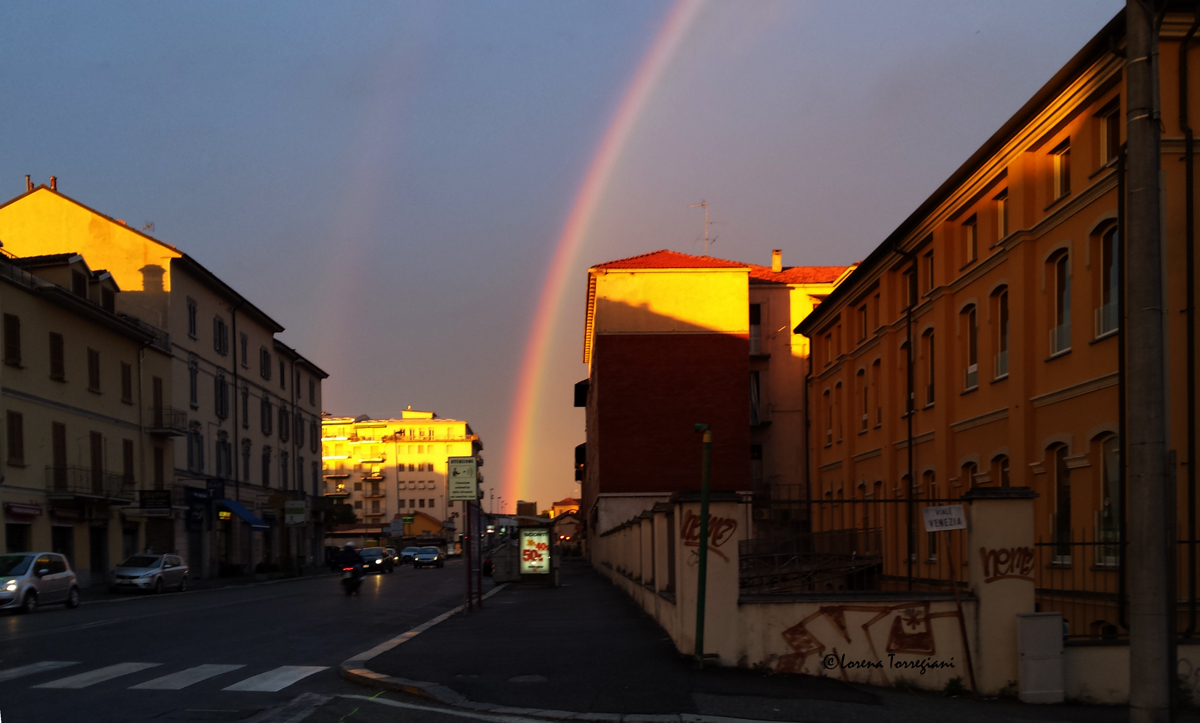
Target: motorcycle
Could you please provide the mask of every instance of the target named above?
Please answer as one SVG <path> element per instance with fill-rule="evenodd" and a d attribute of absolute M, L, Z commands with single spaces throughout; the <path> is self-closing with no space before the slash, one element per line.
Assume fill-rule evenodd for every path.
<path fill-rule="evenodd" d="M 342 568 L 342 583 L 346 596 L 357 594 L 362 581 L 362 576 L 356 568 L 352 566 L 346 566 Z"/>

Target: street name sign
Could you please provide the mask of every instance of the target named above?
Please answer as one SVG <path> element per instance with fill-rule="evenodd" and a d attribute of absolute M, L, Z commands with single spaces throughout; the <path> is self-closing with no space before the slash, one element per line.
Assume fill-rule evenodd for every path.
<path fill-rule="evenodd" d="M 950 505 L 928 506 L 922 509 L 925 531 L 932 532 L 962 529 L 967 528 L 963 507 L 960 503 Z"/>
<path fill-rule="evenodd" d="M 475 456 L 447 457 L 448 500 L 453 501 L 473 501 L 478 499 L 477 462 Z"/>
<path fill-rule="evenodd" d="M 404 519 L 393 519 L 390 523 L 389 532 L 389 536 L 396 537 L 403 537 L 404 533 Z"/>

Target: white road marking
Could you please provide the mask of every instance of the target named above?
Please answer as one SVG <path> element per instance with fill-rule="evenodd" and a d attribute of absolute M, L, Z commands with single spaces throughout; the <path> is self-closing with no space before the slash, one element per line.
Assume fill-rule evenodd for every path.
<path fill-rule="evenodd" d="M 44 661 L 5 670 L 0 670 L 0 682 L 6 681 L 46 671 L 58 669 L 78 664 L 78 662 L 54 661 Z"/>
<path fill-rule="evenodd" d="M 275 669 L 246 679 L 223 689 L 229 691 L 275 692 L 283 689 L 304 678 L 321 671 L 328 669 L 328 666 L 282 666 Z"/>
<path fill-rule="evenodd" d="M 469 711 L 447 707 L 429 706 L 392 700 L 380 697 L 371 697 L 355 695 L 339 695 L 340 698 L 363 701 L 398 708 L 425 711 L 446 715 L 500 723 L 545 723 L 544 719 L 540 719 Z"/>
<path fill-rule="evenodd" d="M 197 666 L 151 680 L 131 687 L 130 689 L 153 690 L 178 690 L 213 677 L 245 667 L 241 664 L 206 664 Z"/>
<path fill-rule="evenodd" d="M 32 687 L 37 688 L 72 689 L 81 689 L 102 682 L 150 668 L 159 666 L 159 663 L 148 663 L 131 662 L 117 664 L 97 669 L 89 672 L 67 677 Z"/>

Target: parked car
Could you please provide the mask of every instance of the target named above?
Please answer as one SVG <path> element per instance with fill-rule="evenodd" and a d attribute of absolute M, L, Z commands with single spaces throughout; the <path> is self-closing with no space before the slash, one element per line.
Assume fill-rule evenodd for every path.
<path fill-rule="evenodd" d="M 174 588 L 181 592 L 187 589 L 188 577 L 188 567 L 179 556 L 168 554 L 141 554 L 132 556 L 113 569 L 110 575 L 109 590 L 115 592 L 122 590 L 149 590 L 160 594 L 167 587 Z"/>
<path fill-rule="evenodd" d="M 419 548 L 413 558 L 413 564 L 414 568 L 428 566 L 434 566 L 440 568 L 444 566 L 445 557 L 439 548 L 430 546 Z"/>
<path fill-rule="evenodd" d="M 419 547 L 412 546 L 404 548 L 401 554 L 401 564 L 405 564 L 413 562 L 414 557 L 420 549 Z"/>
<path fill-rule="evenodd" d="M 361 555 L 364 561 L 364 565 L 363 569 L 365 573 L 376 572 L 385 573 L 394 571 L 394 564 L 392 558 L 383 548 L 377 547 L 372 547 L 363 549 Z"/>
<path fill-rule="evenodd" d="M 16 609 L 26 613 L 33 613 L 39 605 L 63 603 L 69 608 L 76 608 L 80 602 L 80 595 L 76 577 L 65 556 L 54 553 L 39 552 L 35 553 L 13 553 L 0 555 L 0 609 Z"/>

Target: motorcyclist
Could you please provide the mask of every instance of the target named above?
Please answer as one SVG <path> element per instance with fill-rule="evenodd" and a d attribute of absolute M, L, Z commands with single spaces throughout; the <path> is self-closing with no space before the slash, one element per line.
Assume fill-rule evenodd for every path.
<path fill-rule="evenodd" d="M 347 542 L 340 554 L 340 563 L 342 568 L 353 567 L 353 574 L 355 578 L 360 578 L 364 576 L 364 561 L 360 553 L 356 550 L 353 542 Z"/>

